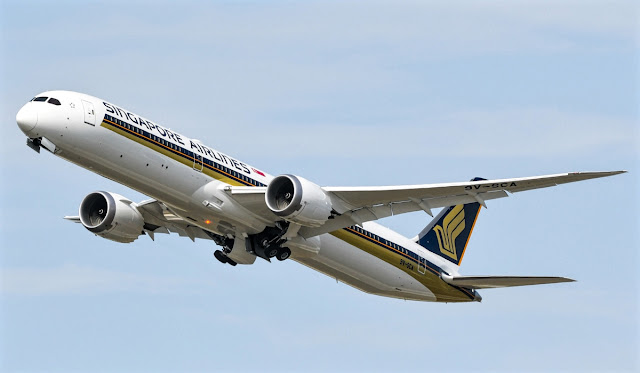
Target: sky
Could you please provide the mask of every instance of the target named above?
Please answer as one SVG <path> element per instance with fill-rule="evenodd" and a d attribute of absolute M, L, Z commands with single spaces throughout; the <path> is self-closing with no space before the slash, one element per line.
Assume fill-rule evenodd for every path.
<path fill-rule="evenodd" d="M 456 372 L 627 372 L 640 370 L 639 283 L 639 85 L 640 7 L 635 1 L 430 1 L 426 2 L 334 1 L 183 1 L 0 1 L 0 117 L 3 128 L 0 151 L 0 372 L 144 372 L 261 371 L 362 372 L 435 371 Z M 405 301 L 368 295 L 291 261 L 233 267 L 222 265 L 213 258 L 214 243 L 162 235 L 122 245 L 98 237 L 61 217 L 75 214 L 84 195 L 106 189 L 140 202 L 145 196 L 48 154 L 31 151 L 15 122 L 16 111 L 37 93 L 57 88 L 96 95 L 272 174 L 293 173 L 325 186 L 391 185 L 465 181 L 474 177 L 509 178 L 577 171 L 629 170 L 625 175 L 521 193 L 488 203 L 479 218 L 460 270 L 465 275 L 544 275 L 572 277 L 575 283 L 481 291 L 483 303 L 446 304 Z M 423 212 L 383 219 L 380 223 L 412 238 L 430 221 Z"/>

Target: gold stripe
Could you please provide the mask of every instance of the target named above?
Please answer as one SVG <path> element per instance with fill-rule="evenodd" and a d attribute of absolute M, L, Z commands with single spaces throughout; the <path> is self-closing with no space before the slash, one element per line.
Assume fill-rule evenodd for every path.
<path fill-rule="evenodd" d="M 409 255 L 391 246 L 367 236 L 366 235 L 355 230 L 349 227 L 348 226 L 347 230 L 362 237 L 362 238 L 370 244 L 372 239 L 373 240 L 377 243 L 394 251 L 396 255 L 399 255 L 407 259 L 412 262 L 416 259 L 413 258 Z M 425 268 L 435 274 L 439 274 L 436 271 L 429 267 L 425 265 Z"/>
<path fill-rule="evenodd" d="M 329 233 L 337 238 L 390 264 L 408 274 L 417 281 L 429 289 L 436 297 L 437 301 L 456 302 L 463 302 L 472 301 L 472 295 L 464 292 L 447 284 L 429 267 L 425 265 L 426 270 L 424 274 L 418 271 L 419 264 L 415 263 L 409 256 L 379 241 L 375 240 L 377 243 L 371 242 L 368 237 L 349 228 L 347 228 Z M 410 269 L 400 264 L 400 259 L 404 259 L 410 262 L 414 268 Z M 393 250 L 392 252 L 376 244 L 378 243 Z"/>
<path fill-rule="evenodd" d="M 185 154 L 184 157 L 175 154 L 173 149 L 146 137 L 143 140 L 139 138 L 137 133 L 125 128 L 120 125 L 105 118 L 102 123 L 101 126 L 125 137 L 135 142 L 160 153 L 189 167 L 192 168 L 195 162 L 193 157 L 191 157 Z M 240 182 L 233 176 L 222 170 L 212 170 L 205 164 L 203 164 L 203 169 L 201 172 L 215 179 L 234 186 L 245 186 L 245 184 Z M 156 145 L 159 149 L 155 148 L 150 142 Z M 185 157 L 191 160 L 190 163 Z M 114 125 L 110 127 L 108 124 Z"/>

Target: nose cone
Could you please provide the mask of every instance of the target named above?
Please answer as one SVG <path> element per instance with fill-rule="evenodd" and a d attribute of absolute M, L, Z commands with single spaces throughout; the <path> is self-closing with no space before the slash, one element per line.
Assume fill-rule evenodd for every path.
<path fill-rule="evenodd" d="M 16 121 L 19 127 L 24 133 L 28 135 L 35 127 L 37 123 L 38 119 L 37 112 L 30 107 L 31 105 L 27 104 L 20 109 L 16 116 Z"/>

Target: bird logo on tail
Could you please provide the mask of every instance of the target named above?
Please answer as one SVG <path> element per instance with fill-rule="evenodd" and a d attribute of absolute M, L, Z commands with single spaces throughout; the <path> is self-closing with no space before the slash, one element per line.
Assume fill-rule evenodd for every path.
<path fill-rule="evenodd" d="M 465 227 L 465 220 L 464 205 L 456 205 L 444 218 L 441 225 L 434 226 L 433 229 L 435 231 L 441 253 L 451 258 L 456 262 L 458 259 L 456 245 L 456 239 L 463 231 Z"/>

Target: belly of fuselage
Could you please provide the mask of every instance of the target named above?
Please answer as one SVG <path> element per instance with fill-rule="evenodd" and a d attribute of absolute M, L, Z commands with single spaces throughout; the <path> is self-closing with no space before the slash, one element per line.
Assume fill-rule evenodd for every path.
<path fill-rule="evenodd" d="M 426 270 L 422 271 L 415 265 L 411 265 L 400 255 L 396 254 L 358 236 L 348 230 L 344 229 L 321 236 L 321 246 L 317 255 L 298 250 L 294 252 L 293 259 L 300 263 L 365 292 L 377 295 L 409 300 L 443 302 L 467 302 L 473 300 L 471 295 L 450 286 L 434 274 Z"/>

